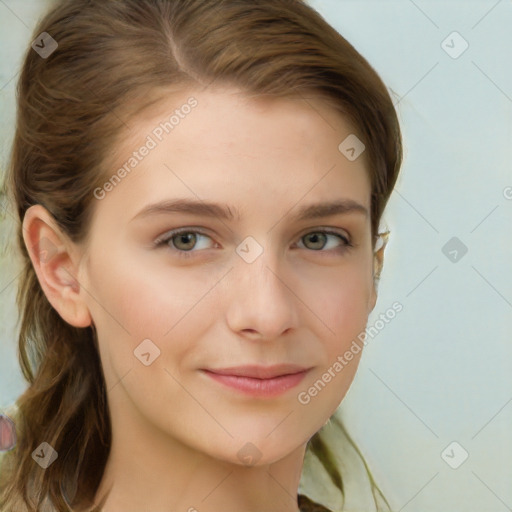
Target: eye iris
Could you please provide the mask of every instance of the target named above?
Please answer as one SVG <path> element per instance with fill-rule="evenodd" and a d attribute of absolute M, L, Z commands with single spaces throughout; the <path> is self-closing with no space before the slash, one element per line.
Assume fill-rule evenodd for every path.
<path fill-rule="evenodd" d="M 326 238 L 326 234 L 322 233 L 312 233 L 305 236 L 305 239 L 308 240 L 308 238 L 314 243 L 312 244 L 318 243 L 319 238 L 320 240 L 320 247 L 313 247 L 313 249 L 318 248 L 316 249 L 321 249 L 325 244 Z"/>
<path fill-rule="evenodd" d="M 192 249 L 196 241 L 196 235 L 193 233 L 181 233 L 173 237 L 173 244 L 179 249 L 184 250 L 188 250 Z M 188 243 L 192 242 L 192 247 L 180 247 L 180 241 L 181 241 L 185 240 L 185 244 L 187 244 L 187 240 L 188 238 Z M 178 244 L 174 242 L 176 240 L 178 240 Z"/>
<path fill-rule="evenodd" d="M 193 231 L 177 233 L 166 240 L 168 244 L 172 239 L 172 245 L 178 250 L 184 252 L 190 252 L 196 244 L 197 238 L 197 234 Z M 334 236 L 331 234 L 322 232 L 321 230 L 316 232 L 310 232 L 302 237 L 303 242 L 308 241 L 304 244 L 311 250 L 320 250 L 324 248 L 328 236 Z M 314 246 L 307 246 L 312 243 Z"/>

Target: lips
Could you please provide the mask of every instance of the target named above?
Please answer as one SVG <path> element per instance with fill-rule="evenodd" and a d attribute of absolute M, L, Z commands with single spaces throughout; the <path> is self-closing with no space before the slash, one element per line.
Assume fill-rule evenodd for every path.
<path fill-rule="evenodd" d="M 295 387 L 302 381 L 310 369 L 302 366 L 286 364 L 265 367 L 252 365 L 226 368 L 206 369 L 201 370 L 203 374 L 213 380 L 225 387 L 231 388 L 237 392 L 256 398 L 265 399 L 269 399 L 283 394 Z"/>
<path fill-rule="evenodd" d="M 268 366 L 268 367 L 252 365 L 215 369 L 205 369 L 208 371 L 220 375 L 227 375 L 241 377 L 246 377 L 260 379 L 270 379 L 286 375 L 294 374 L 306 371 L 310 368 L 292 364 L 280 364 L 278 365 Z"/>

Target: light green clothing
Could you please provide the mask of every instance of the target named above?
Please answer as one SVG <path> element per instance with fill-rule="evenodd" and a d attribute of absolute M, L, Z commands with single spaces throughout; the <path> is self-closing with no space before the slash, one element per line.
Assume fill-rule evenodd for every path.
<path fill-rule="evenodd" d="M 334 512 L 390 512 L 389 508 L 369 474 L 364 461 L 347 435 L 337 413 L 333 416 L 321 430 L 319 435 L 332 453 L 335 466 L 342 477 L 343 494 L 333 482 L 326 469 L 317 456 L 309 446 L 305 455 L 304 464 L 299 487 L 299 493 L 305 494 L 314 501 L 325 506 Z"/>

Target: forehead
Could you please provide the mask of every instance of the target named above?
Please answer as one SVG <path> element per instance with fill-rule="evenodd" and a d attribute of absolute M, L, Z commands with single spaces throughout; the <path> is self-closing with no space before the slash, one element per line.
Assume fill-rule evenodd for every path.
<path fill-rule="evenodd" d="M 237 88 L 209 88 L 205 90 L 173 91 L 129 121 L 130 129 L 121 134 L 111 154 L 111 159 L 105 170 L 105 180 L 114 175 L 124 166 L 123 178 L 108 196 L 128 199 L 126 207 L 131 212 L 147 203 L 172 197 L 193 197 L 219 201 L 228 200 L 233 205 L 238 197 L 241 203 L 258 194 L 261 207 L 274 205 L 277 201 L 293 203 L 307 195 L 312 201 L 316 196 L 331 200 L 342 196 L 357 200 L 369 208 L 370 186 L 364 153 L 354 161 L 350 161 L 340 150 L 340 144 L 355 133 L 352 126 L 337 112 L 317 98 L 307 97 L 282 98 L 249 96 Z"/>
<path fill-rule="evenodd" d="M 244 144 L 246 152 L 258 145 L 270 149 L 274 146 L 284 147 L 289 143 L 298 152 L 321 144 L 326 152 L 337 151 L 339 142 L 348 135 L 355 134 L 361 138 L 357 128 L 349 121 L 348 117 L 333 107 L 332 100 L 328 103 L 315 91 L 301 92 L 285 97 L 251 94 L 229 85 L 220 85 L 198 89 L 157 88 L 146 95 L 145 100 L 151 98 L 150 106 L 137 112 L 120 131 L 110 154 L 109 168 L 113 167 L 142 142 L 144 137 L 149 135 L 170 146 L 175 142 L 174 149 L 190 135 L 196 138 L 195 150 L 210 146 L 213 150 L 235 142 Z M 309 143 L 303 147 L 295 145 L 301 139 Z M 366 166 L 367 155 L 363 153 L 360 158 Z M 170 125 L 170 132 L 162 129 L 164 125 Z M 135 106 L 129 105 L 132 112 Z"/>

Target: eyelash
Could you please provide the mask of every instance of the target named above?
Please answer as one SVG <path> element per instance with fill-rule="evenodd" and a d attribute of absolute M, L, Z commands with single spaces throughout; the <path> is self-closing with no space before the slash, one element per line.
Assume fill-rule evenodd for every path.
<path fill-rule="evenodd" d="M 154 241 L 154 247 L 158 248 L 166 246 L 174 252 L 177 252 L 179 257 L 187 259 L 195 257 L 193 253 L 198 252 L 192 249 L 188 251 L 184 251 L 176 248 L 172 248 L 168 246 L 168 242 L 173 238 L 181 234 L 199 234 L 208 238 L 212 238 L 202 230 L 195 228 L 194 229 L 188 228 L 180 228 L 166 233 Z M 343 246 L 335 249 L 327 250 L 320 249 L 318 250 L 310 250 L 311 252 L 326 253 L 334 252 L 339 254 L 344 253 L 355 246 L 348 238 L 339 233 L 339 232 L 324 228 L 320 228 L 309 232 L 300 237 L 301 239 L 309 234 L 323 233 L 323 234 L 335 236 L 342 240 Z"/>

